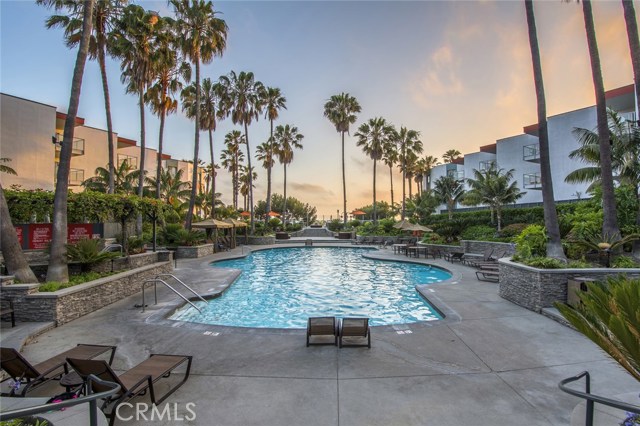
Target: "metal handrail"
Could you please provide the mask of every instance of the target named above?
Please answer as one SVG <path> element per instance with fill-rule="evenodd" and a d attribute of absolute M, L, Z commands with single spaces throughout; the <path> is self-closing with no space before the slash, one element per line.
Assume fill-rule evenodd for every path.
<path fill-rule="evenodd" d="M 636 414 L 640 414 L 640 407 L 615 400 L 591 394 L 590 391 L 590 374 L 586 371 L 585 371 L 577 375 L 563 380 L 558 385 L 561 390 L 567 393 L 586 400 L 586 407 L 585 426 L 593 426 L 594 407 L 595 403 L 601 404 Z M 581 379 L 582 377 L 586 377 L 585 382 L 585 392 L 577 391 L 566 386 L 567 384 Z"/>
<path fill-rule="evenodd" d="M 202 314 L 202 310 L 199 308 L 183 295 L 162 279 L 155 278 L 153 279 L 145 280 L 142 285 L 142 312 L 145 312 L 145 285 L 150 282 L 154 283 L 155 304 L 157 304 L 157 281 L 163 284 L 169 289 Z"/>
<path fill-rule="evenodd" d="M 205 304 L 209 302 L 205 299 L 190 287 L 185 283 L 175 276 L 176 275 L 165 273 L 167 274 L 160 274 L 155 277 L 157 280 L 161 277 L 167 277 L 165 276 L 171 277 L 177 281 L 184 287 L 190 291 L 201 300 L 205 302 Z"/>
<path fill-rule="evenodd" d="M 108 244 L 100 251 L 103 252 L 109 252 L 111 251 L 109 249 L 117 247 L 120 249 L 121 256 L 123 252 L 123 246 L 120 244 Z"/>
<path fill-rule="evenodd" d="M 55 410 L 59 410 L 84 403 L 89 403 L 90 419 L 90 426 L 98 426 L 97 415 L 97 400 L 109 397 L 118 393 L 121 388 L 119 384 L 102 380 L 94 375 L 89 375 L 86 382 L 87 390 L 87 395 L 83 396 L 79 398 L 66 400 L 55 404 L 43 404 L 36 406 L 13 410 L 0 412 L 0 421 L 5 421 L 20 417 L 34 415 L 49 412 Z M 96 393 L 92 393 L 92 383 L 96 383 L 103 386 L 110 387 L 112 389 L 102 392 Z"/>

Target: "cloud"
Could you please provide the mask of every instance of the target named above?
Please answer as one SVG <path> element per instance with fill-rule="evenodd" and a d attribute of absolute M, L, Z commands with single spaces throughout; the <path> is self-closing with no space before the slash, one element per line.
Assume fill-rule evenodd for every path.
<path fill-rule="evenodd" d="M 296 183 L 294 182 L 290 184 L 292 190 L 298 191 L 306 193 L 312 193 L 315 195 L 319 195 L 327 197 L 331 196 L 335 196 L 335 193 L 323 186 L 314 184 L 306 183 Z"/>
<path fill-rule="evenodd" d="M 454 56 L 451 47 L 447 45 L 443 45 L 436 50 L 431 56 L 423 68 L 415 78 L 411 85 L 414 101 L 425 107 L 433 104 L 433 98 L 439 98 L 445 96 L 462 93 L 465 90 L 462 82 L 458 75 L 458 68 L 459 62 Z"/>

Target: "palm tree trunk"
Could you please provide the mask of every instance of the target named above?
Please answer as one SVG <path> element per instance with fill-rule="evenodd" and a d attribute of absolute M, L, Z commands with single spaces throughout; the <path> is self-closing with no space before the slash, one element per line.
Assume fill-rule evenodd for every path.
<path fill-rule="evenodd" d="M 286 220 L 287 200 L 287 192 L 286 190 L 287 186 L 287 178 L 286 167 L 287 165 L 285 161 L 284 166 L 284 202 L 282 214 L 283 214 L 283 218 L 284 230 L 286 231 Z"/>
<path fill-rule="evenodd" d="M 92 29 L 92 19 L 95 0 L 86 0 L 84 4 L 82 37 L 80 42 L 72 79 L 71 90 L 69 105 L 64 127 L 64 134 L 59 163 L 54 200 L 51 251 L 47 275 L 47 281 L 68 282 L 68 273 L 66 252 L 67 232 L 67 213 L 68 183 L 76 116 L 78 110 L 83 76 L 89 45 L 89 40 Z"/>
<path fill-rule="evenodd" d="M 164 124 L 165 126 L 166 109 L 163 103 L 162 112 L 161 110 L 160 120 L 159 137 L 157 158 L 156 183 L 156 198 L 160 200 L 161 188 L 161 180 L 162 162 L 163 142 Z"/>
<path fill-rule="evenodd" d="M 406 209 L 406 188 L 405 190 L 406 184 L 406 154 L 404 144 L 402 147 L 402 204 L 402 208 L 401 219 L 403 220 L 405 219 Z"/>
<path fill-rule="evenodd" d="M 341 132 L 342 138 L 342 166 L 343 188 L 343 222 L 345 226 L 347 223 L 347 205 L 346 184 L 345 161 L 344 150 L 345 144 L 344 140 L 344 136 L 345 132 L 343 131 Z"/>
<path fill-rule="evenodd" d="M 200 122 L 200 106 L 201 98 L 200 75 L 200 57 L 194 58 L 196 73 L 196 98 L 195 125 L 194 148 L 192 183 L 191 193 L 189 202 L 189 206 L 186 217 L 185 229 L 191 230 L 191 226 L 193 217 L 193 211 L 195 204 L 197 185 L 198 166 L 199 144 Z"/>
<path fill-rule="evenodd" d="M 110 100 L 107 75 L 105 61 L 105 45 L 103 37 L 98 37 L 98 59 L 101 75 L 104 97 L 107 127 L 108 151 L 108 168 L 109 172 L 108 193 L 113 194 L 115 191 L 115 168 L 114 163 L 115 151 L 113 137 L 113 130 L 110 106 Z"/>
<path fill-rule="evenodd" d="M 409 199 L 412 199 L 412 179 L 410 178 L 408 179 L 409 185 Z"/>
<path fill-rule="evenodd" d="M 377 162 L 374 158 L 373 167 L 373 222 L 375 226 L 377 223 L 377 218 L 376 197 L 376 166 Z"/>
<path fill-rule="evenodd" d="M 146 137 L 145 124 L 144 101 L 144 90 L 142 84 L 139 88 L 140 126 L 141 124 L 140 134 L 140 158 L 138 184 L 138 196 L 142 198 L 143 197 L 145 164 L 146 150 Z M 136 222 L 136 234 L 141 237 L 142 234 L 142 215 L 138 214 Z"/>
<path fill-rule="evenodd" d="M 215 196 L 216 198 L 215 191 L 216 188 L 215 181 L 216 170 L 215 172 L 214 152 L 213 133 L 212 129 L 209 129 L 209 138 L 211 158 L 211 164 L 212 172 L 211 176 L 212 200 L 211 217 L 215 219 Z"/>
<path fill-rule="evenodd" d="M 268 220 L 268 214 L 271 210 L 272 175 L 272 164 L 271 160 L 268 164 L 267 173 L 267 194 L 266 205 L 265 220 L 265 224 Z M 270 129 L 269 150 L 269 154 L 273 159 L 273 120 L 270 120 Z"/>
<path fill-rule="evenodd" d="M 37 283 L 38 281 L 35 275 L 29 266 L 21 247 L 9 213 L 9 209 L 0 183 L 0 215 L 4 219 L 0 221 L 0 251 L 2 251 L 5 263 L 9 274 L 14 275 L 21 283 Z"/>
<path fill-rule="evenodd" d="M 501 207 L 496 207 L 497 228 L 498 233 L 499 232 L 501 231 L 502 217 L 501 211 Z"/>
<path fill-rule="evenodd" d="M 591 0 L 583 0 L 582 2 L 586 32 L 596 100 L 596 109 L 599 139 L 603 213 L 604 218 L 602 232 L 604 237 L 612 238 L 614 241 L 620 238 L 620 233 L 617 222 L 616 211 L 616 203 L 614 195 L 614 188 L 612 172 L 611 147 L 609 137 L 609 130 L 606 109 L 606 104 L 604 87 L 591 4 Z"/>
<path fill-rule="evenodd" d="M 566 258 L 562 246 L 554 194 L 550 162 L 549 141 L 546 111 L 546 101 L 543 80 L 542 70 L 533 5 L 532 0 L 525 0 L 525 6 L 527 18 L 529 39 L 533 66 L 534 80 L 536 91 L 538 120 L 541 176 L 544 218 L 547 231 L 549 237 L 546 246 L 547 257 L 556 258 L 566 263 Z"/>
<path fill-rule="evenodd" d="M 250 222 L 251 234 L 254 234 L 255 230 L 254 214 L 253 197 L 253 180 L 252 175 L 253 175 L 251 163 L 251 154 L 248 133 L 248 125 L 246 120 L 244 124 L 245 130 L 245 140 L 247 151 L 248 177 L 249 188 L 248 189 L 248 199 L 250 214 Z"/>
<path fill-rule="evenodd" d="M 390 183 L 391 201 L 391 207 L 393 210 L 394 203 L 394 199 L 393 180 L 393 172 L 392 165 L 389 165 L 390 175 Z"/>

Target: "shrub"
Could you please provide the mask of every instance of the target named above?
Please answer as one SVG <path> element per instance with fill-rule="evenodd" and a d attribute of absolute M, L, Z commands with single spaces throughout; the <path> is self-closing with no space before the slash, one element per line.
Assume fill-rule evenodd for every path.
<path fill-rule="evenodd" d="M 72 261 L 80 263 L 82 271 L 86 271 L 91 265 L 115 258 L 120 256 L 119 253 L 109 252 L 102 252 L 101 249 L 102 241 L 98 239 L 82 239 L 73 244 L 66 245 L 67 251 L 67 257 Z"/>
<path fill-rule="evenodd" d="M 521 262 L 526 265 L 542 269 L 560 269 L 565 268 L 568 266 L 557 259 L 537 256 L 529 257 L 525 259 L 521 259 Z"/>
<path fill-rule="evenodd" d="M 516 252 L 521 258 L 538 257 L 544 257 L 546 254 L 546 246 L 547 238 L 545 228 L 539 225 L 529 225 L 515 238 L 516 248 Z"/>
<path fill-rule="evenodd" d="M 356 219 L 349 221 L 348 224 L 351 227 L 356 228 L 360 226 L 361 226 L 362 222 L 360 220 Z"/>
<path fill-rule="evenodd" d="M 180 237 L 178 241 L 179 245 L 188 246 L 194 246 L 204 242 L 206 237 L 204 233 L 200 231 L 195 231 L 193 230 L 189 231 L 185 229 L 181 229 L 180 233 Z"/>
<path fill-rule="evenodd" d="M 342 230 L 344 226 L 343 222 L 339 219 L 334 219 L 329 222 L 327 222 L 327 227 L 330 231 L 335 232 Z"/>
<path fill-rule="evenodd" d="M 145 242 L 143 238 L 141 237 L 132 236 L 128 238 L 128 254 L 136 254 L 143 253 L 145 250 Z"/>
<path fill-rule="evenodd" d="M 172 246 L 177 246 L 178 242 L 181 237 L 181 232 L 183 229 L 182 225 L 177 223 L 167 223 L 165 227 L 159 233 L 165 245 Z"/>
<path fill-rule="evenodd" d="M 68 283 L 52 282 L 45 283 L 40 285 L 38 289 L 39 292 L 53 292 L 58 290 L 67 288 L 71 287 L 101 278 L 107 276 L 114 274 L 114 272 L 96 273 L 98 272 L 86 272 L 79 274 L 70 276 Z"/>
<path fill-rule="evenodd" d="M 461 239 L 467 240 L 488 241 L 495 239 L 496 230 L 492 227 L 484 225 L 476 225 L 466 228 L 461 234 Z"/>
<path fill-rule="evenodd" d="M 627 256 L 621 255 L 622 256 L 617 256 L 613 261 L 611 265 L 614 268 L 636 268 L 639 266 L 637 262 L 632 258 Z"/>
<path fill-rule="evenodd" d="M 516 223 L 505 226 L 500 232 L 499 235 L 505 238 L 513 238 L 519 235 L 529 224 L 525 223 Z"/>

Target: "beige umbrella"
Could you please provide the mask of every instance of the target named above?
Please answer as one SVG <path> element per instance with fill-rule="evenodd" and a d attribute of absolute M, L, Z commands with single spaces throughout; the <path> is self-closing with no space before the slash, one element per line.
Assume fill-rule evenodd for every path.
<path fill-rule="evenodd" d="M 196 223 L 192 223 L 192 228 L 208 229 L 228 229 L 233 228 L 234 225 L 226 222 L 210 218 Z"/>
<path fill-rule="evenodd" d="M 236 228 L 240 228 L 242 227 L 247 228 L 249 226 L 246 222 L 238 220 L 231 218 L 229 218 L 224 220 L 225 222 L 233 225 L 232 236 L 233 234 L 233 245 L 235 248 L 236 244 Z M 247 229 L 245 229 L 245 234 L 244 232 L 245 240 L 245 244 L 248 242 Z"/>
<path fill-rule="evenodd" d="M 417 224 L 411 224 L 411 227 L 409 228 L 403 228 L 411 231 L 424 232 L 433 232 L 433 230 L 424 226 Z"/>
<path fill-rule="evenodd" d="M 398 223 L 392 226 L 396 229 L 408 230 L 412 230 L 413 229 L 409 229 L 415 225 L 409 222 L 409 221 L 405 219 Z"/>

